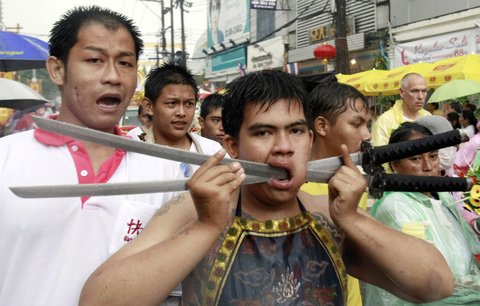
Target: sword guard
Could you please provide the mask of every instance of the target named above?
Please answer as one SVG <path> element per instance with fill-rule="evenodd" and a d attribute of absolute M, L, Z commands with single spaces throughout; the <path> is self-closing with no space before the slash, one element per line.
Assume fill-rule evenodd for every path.
<path fill-rule="evenodd" d="M 376 173 L 380 173 L 384 171 L 382 166 L 380 165 L 382 164 L 377 164 L 375 158 L 375 149 L 369 142 L 365 141 L 361 143 L 362 159 L 362 167 L 364 172 L 369 175 L 373 175 Z"/>

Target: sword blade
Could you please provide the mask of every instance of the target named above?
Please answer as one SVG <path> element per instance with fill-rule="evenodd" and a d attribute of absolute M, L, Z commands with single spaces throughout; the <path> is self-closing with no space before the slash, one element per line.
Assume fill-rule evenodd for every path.
<path fill-rule="evenodd" d="M 187 151 L 156 144 L 152 144 L 134 140 L 129 138 L 102 132 L 87 128 L 59 121 L 36 116 L 32 116 L 34 122 L 41 128 L 45 130 L 83 140 L 142 154 L 182 162 L 198 165 L 202 164 L 212 156 L 193 152 Z M 268 178 L 273 178 L 286 179 L 288 175 L 285 169 L 277 168 L 266 164 L 242 160 L 223 159 L 220 164 L 227 164 L 236 161 L 240 163 L 245 170 L 246 174 Z"/>
<path fill-rule="evenodd" d="M 105 196 L 154 193 L 180 191 L 187 190 L 186 179 L 178 180 L 153 181 L 118 183 L 96 184 L 64 185 L 23 186 L 8 187 L 14 194 L 21 198 L 47 198 L 70 197 L 93 196 Z M 247 176 L 242 185 L 258 183 L 267 181 L 270 179 L 253 176 Z"/>
<path fill-rule="evenodd" d="M 343 158 L 340 156 L 336 156 L 334 157 L 326 158 L 318 160 L 311 161 L 307 163 L 307 168 L 310 170 L 320 170 L 325 171 L 329 170 L 333 173 L 343 165 Z M 360 152 L 350 154 L 350 158 L 351 158 L 354 164 L 361 166 L 363 162 L 363 155 L 366 153 Z"/>

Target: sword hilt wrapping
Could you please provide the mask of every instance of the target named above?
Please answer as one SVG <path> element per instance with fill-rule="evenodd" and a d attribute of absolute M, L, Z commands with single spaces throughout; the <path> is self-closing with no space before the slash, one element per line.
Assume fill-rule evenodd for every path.
<path fill-rule="evenodd" d="M 392 174 L 378 173 L 378 174 L 370 177 L 369 188 L 370 193 L 375 197 L 381 197 L 384 191 L 401 191 L 424 192 L 461 191 L 468 191 L 473 187 L 474 183 L 471 178 L 434 177 L 416 176 Z"/>
<path fill-rule="evenodd" d="M 468 137 L 460 130 L 453 130 L 450 131 L 419 139 L 410 140 L 387 145 L 369 148 L 367 152 L 369 161 L 374 165 L 380 165 L 387 162 L 393 161 L 443 148 L 447 147 L 454 146 L 468 140 Z"/>

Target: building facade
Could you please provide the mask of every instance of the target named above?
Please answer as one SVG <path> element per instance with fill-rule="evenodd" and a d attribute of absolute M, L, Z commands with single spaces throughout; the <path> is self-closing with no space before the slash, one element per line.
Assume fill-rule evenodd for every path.
<path fill-rule="evenodd" d="M 460 0 L 456 1 L 440 0 L 419 0 L 413 1 L 391 0 L 391 36 L 392 42 L 389 50 L 389 54 L 393 67 L 397 67 L 420 62 L 433 62 L 447 58 L 469 54 L 480 54 L 480 0 Z"/>
<path fill-rule="evenodd" d="M 286 0 L 266 1 L 244 0 L 208 0 L 208 35 L 207 44 L 203 51 L 206 57 L 205 78 L 220 87 L 247 71 L 255 71 L 263 69 L 284 69 L 305 78 L 329 74 L 335 69 L 333 63 L 326 63 L 314 57 L 314 48 L 325 43 L 335 46 L 335 1 L 331 0 Z M 350 68 L 351 72 L 356 72 L 371 69 L 375 58 L 383 49 L 381 44 L 382 32 L 386 32 L 389 18 L 389 1 L 377 0 L 371 2 L 346 0 L 347 25 L 347 39 L 351 62 Z"/>

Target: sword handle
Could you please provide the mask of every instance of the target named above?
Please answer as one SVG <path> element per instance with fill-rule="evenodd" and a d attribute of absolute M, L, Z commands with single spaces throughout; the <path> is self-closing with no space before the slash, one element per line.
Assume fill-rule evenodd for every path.
<path fill-rule="evenodd" d="M 373 165 L 380 165 L 384 163 L 432 151 L 447 147 L 454 146 L 468 140 L 468 137 L 463 130 L 456 129 L 454 130 L 422 138 L 381 146 L 366 148 L 367 162 Z"/>
<path fill-rule="evenodd" d="M 381 197 L 384 191 L 408 191 L 419 192 L 464 191 L 468 191 L 473 187 L 474 183 L 473 179 L 469 178 L 447 177 L 414 176 L 381 173 L 376 173 L 378 174 L 369 177 L 369 191 L 373 196 L 377 198 Z"/>

